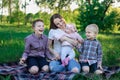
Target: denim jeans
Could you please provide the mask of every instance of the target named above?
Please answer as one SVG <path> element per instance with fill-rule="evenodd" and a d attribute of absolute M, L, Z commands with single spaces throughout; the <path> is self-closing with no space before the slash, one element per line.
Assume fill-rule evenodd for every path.
<path fill-rule="evenodd" d="M 60 61 L 59 60 L 55 61 L 55 60 L 50 62 L 49 67 L 50 65 L 50 70 L 53 72 L 59 72 L 66 71 L 66 70 L 70 71 L 74 68 L 77 67 L 80 72 L 80 70 L 81 68 L 79 63 L 77 62 L 73 59 L 71 59 L 68 64 L 68 65 L 64 67 L 65 66 L 62 66 Z"/>
<path fill-rule="evenodd" d="M 49 65 L 51 71 L 54 72 L 58 72 L 65 71 L 65 67 L 60 64 L 62 63 L 58 60 L 53 60 L 55 61 L 51 61 Z"/>

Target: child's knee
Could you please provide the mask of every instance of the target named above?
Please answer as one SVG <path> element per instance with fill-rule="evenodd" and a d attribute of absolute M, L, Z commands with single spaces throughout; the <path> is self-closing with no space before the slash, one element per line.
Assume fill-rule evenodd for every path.
<path fill-rule="evenodd" d="M 49 70 L 49 69 L 48 65 L 46 65 L 42 67 L 42 70 L 46 72 L 50 71 Z"/>
<path fill-rule="evenodd" d="M 89 71 L 89 66 L 83 66 L 82 69 L 83 72 L 88 73 Z"/>
<path fill-rule="evenodd" d="M 36 66 L 32 66 L 29 70 L 30 73 L 33 74 L 37 74 L 39 70 L 40 69 Z"/>
<path fill-rule="evenodd" d="M 78 73 L 80 72 L 78 68 L 76 67 L 72 69 L 71 72 Z"/>
<path fill-rule="evenodd" d="M 96 69 L 95 74 L 99 74 L 98 75 L 103 73 L 103 71 L 101 70 L 97 70 Z"/>

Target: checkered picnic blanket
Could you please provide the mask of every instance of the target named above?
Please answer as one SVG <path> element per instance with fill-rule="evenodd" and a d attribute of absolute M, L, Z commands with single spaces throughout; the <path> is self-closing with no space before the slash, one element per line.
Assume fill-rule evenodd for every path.
<path fill-rule="evenodd" d="M 67 72 L 48 72 L 50 73 L 45 72 L 41 72 L 35 75 L 33 75 L 29 73 L 28 72 L 25 65 L 20 65 L 16 62 L 14 62 L 10 63 L 0 64 L 0 75 L 4 76 L 6 75 L 10 75 L 12 76 L 12 80 L 72 80 L 76 74 L 77 73 Z M 105 66 L 103 67 L 104 71 L 103 76 L 107 78 L 108 79 L 114 74 L 120 72 L 120 68 L 119 66 L 105 67 Z M 86 76 L 81 74 L 82 73 L 78 73 L 82 76 L 84 76 L 84 78 L 88 78 Z"/>
<path fill-rule="evenodd" d="M 29 73 L 25 74 L 27 73 L 23 73 L 15 74 L 14 77 L 15 80 L 72 80 L 72 78 L 73 78 L 75 74 L 71 72 L 61 72 L 57 73 L 55 72 L 49 73 L 41 72 L 35 75 L 33 75 Z"/>
<path fill-rule="evenodd" d="M 71 72 L 49 72 L 51 73 L 43 72 L 39 72 L 38 74 L 34 75 L 31 74 L 27 71 L 26 66 L 27 65 L 20 65 L 16 62 L 11 62 L 13 63 L 9 63 L 5 64 L 7 63 L 3 64 L 0 64 L 0 75 L 4 75 L 3 76 L 7 75 L 11 75 L 12 76 L 12 80 L 14 79 L 15 80 L 72 80 L 72 79 L 75 75 L 75 73 Z"/>

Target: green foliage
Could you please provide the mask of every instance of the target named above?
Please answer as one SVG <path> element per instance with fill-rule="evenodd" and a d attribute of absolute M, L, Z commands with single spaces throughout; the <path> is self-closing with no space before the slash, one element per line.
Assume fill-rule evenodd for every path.
<path fill-rule="evenodd" d="M 0 38 L 1 36 L 0 41 L 0 51 L 2 55 L 0 57 L 0 63 L 15 61 L 19 61 L 20 58 L 23 52 L 24 48 L 24 39 L 25 37 L 33 32 L 32 27 L 23 26 L 17 27 L 16 26 L 18 25 L 0 25 Z M 45 33 L 47 36 L 48 30 L 48 29 L 45 29 L 44 35 Z"/>
<path fill-rule="evenodd" d="M 120 14 L 119 10 L 115 8 L 116 9 L 112 8 L 112 10 L 108 9 L 110 8 L 111 0 L 104 0 L 103 2 L 99 2 L 99 0 L 90 0 L 90 2 L 88 1 L 83 1 L 79 9 L 79 15 L 76 22 L 78 26 L 77 25 L 78 29 L 83 30 L 85 30 L 85 27 L 89 24 L 94 23 L 98 25 L 100 29 L 100 31 L 113 31 L 115 26 L 119 26 L 120 20 L 119 21 L 120 15 Z M 115 28 L 118 29 L 119 29 L 119 27 Z M 116 31 L 118 31 L 117 29 Z"/>
<path fill-rule="evenodd" d="M 40 12 L 40 17 L 38 18 L 43 19 L 44 23 L 46 26 L 44 26 L 48 28 L 49 27 L 51 14 L 49 14 L 46 12 L 42 12 L 41 14 Z"/>
<path fill-rule="evenodd" d="M 119 30 L 120 26 L 120 8 L 114 8 L 110 7 L 109 9 L 109 13 L 108 11 L 104 19 L 104 29 L 108 30 L 106 31 L 111 31 L 115 32 Z"/>
<path fill-rule="evenodd" d="M 0 80 L 11 80 L 11 75 L 7 75 L 9 76 L 0 76 Z"/>
<path fill-rule="evenodd" d="M 25 18 L 26 18 L 26 25 L 28 23 L 32 23 L 33 19 L 33 15 L 34 16 L 32 13 L 28 13 L 30 14 L 27 14 Z M 37 17 L 39 18 L 38 15 Z"/>
<path fill-rule="evenodd" d="M 16 10 L 12 12 L 10 20 L 10 23 L 21 22 L 25 21 L 24 20 L 25 15 L 24 15 L 22 11 L 18 11 Z M 22 17 L 21 18 L 21 16 L 22 16 Z"/>
<path fill-rule="evenodd" d="M 105 35 L 102 34 L 98 35 L 98 41 L 99 39 L 102 45 L 103 53 L 103 65 L 120 65 L 120 64 L 119 64 L 117 59 L 120 58 L 120 52 L 119 54 L 120 50 L 120 45 L 117 44 L 120 44 L 119 39 L 120 41 L 120 34 L 114 34 L 116 33 L 112 34 L 103 34 Z"/>
<path fill-rule="evenodd" d="M 76 74 L 73 78 L 72 80 L 92 80 L 86 77 L 81 74 Z"/>
<path fill-rule="evenodd" d="M 43 6 L 46 8 L 46 7 L 51 9 L 52 10 L 57 11 L 57 13 L 61 13 L 61 11 L 65 6 L 67 9 L 74 0 L 35 0 L 36 4 L 40 6 L 40 7 Z"/>
<path fill-rule="evenodd" d="M 41 13 L 40 12 L 36 13 L 33 17 L 35 19 L 40 17 L 41 15 Z"/>
<path fill-rule="evenodd" d="M 4 27 L 1 26 L 0 29 L 0 36 L 3 38 L 0 38 L 0 50 L 2 54 L 0 57 L 0 64 L 2 62 L 17 61 L 18 61 L 20 57 L 22 52 L 23 52 L 24 46 L 24 37 L 28 35 L 29 34 L 31 30 L 26 28 L 23 26 L 22 28 L 10 27 L 4 25 Z M 5 35 L 4 36 L 4 37 L 1 36 Z M 14 55 L 14 59 L 13 57 Z"/>
<path fill-rule="evenodd" d="M 94 23 L 99 24 L 100 23 L 101 24 L 102 23 L 101 18 L 101 17 L 105 15 L 103 13 L 104 9 L 103 5 L 102 5 L 97 1 L 99 0 L 90 0 L 93 2 L 91 3 L 87 2 L 87 1 L 82 3 L 82 4 L 79 9 L 80 16 L 79 14 L 78 19 L 79 23 L 76 24 L 80 24 L 80 28 L 81 30 L 85 30 L 85 27 L 89 24 Z"/>

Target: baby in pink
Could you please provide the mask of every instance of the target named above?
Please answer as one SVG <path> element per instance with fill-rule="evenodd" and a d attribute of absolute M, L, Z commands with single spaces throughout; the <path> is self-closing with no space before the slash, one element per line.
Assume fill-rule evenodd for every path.
<path fill-rule="evenodd" d="M 61 56 L 62 65 L 64 66 L 68 65 L 68 63 L 70 59 L 74 59 L 75 57 L 74 46 L 68 42 L 67 41 L 63 41 L 62 43 Z M 65 34 L 61 36 L 65 36 L 73 39 L 76 40 L 81 44 L 83 42 L 83 38 L 78 34 L 80 33 L 77 33 L 77 29 L 76 29 L 75 25 L 71 24 L 67 24 L 66 27 Z M 79 45 L 78 45 L 79 47 L 81 46 Z"/>

